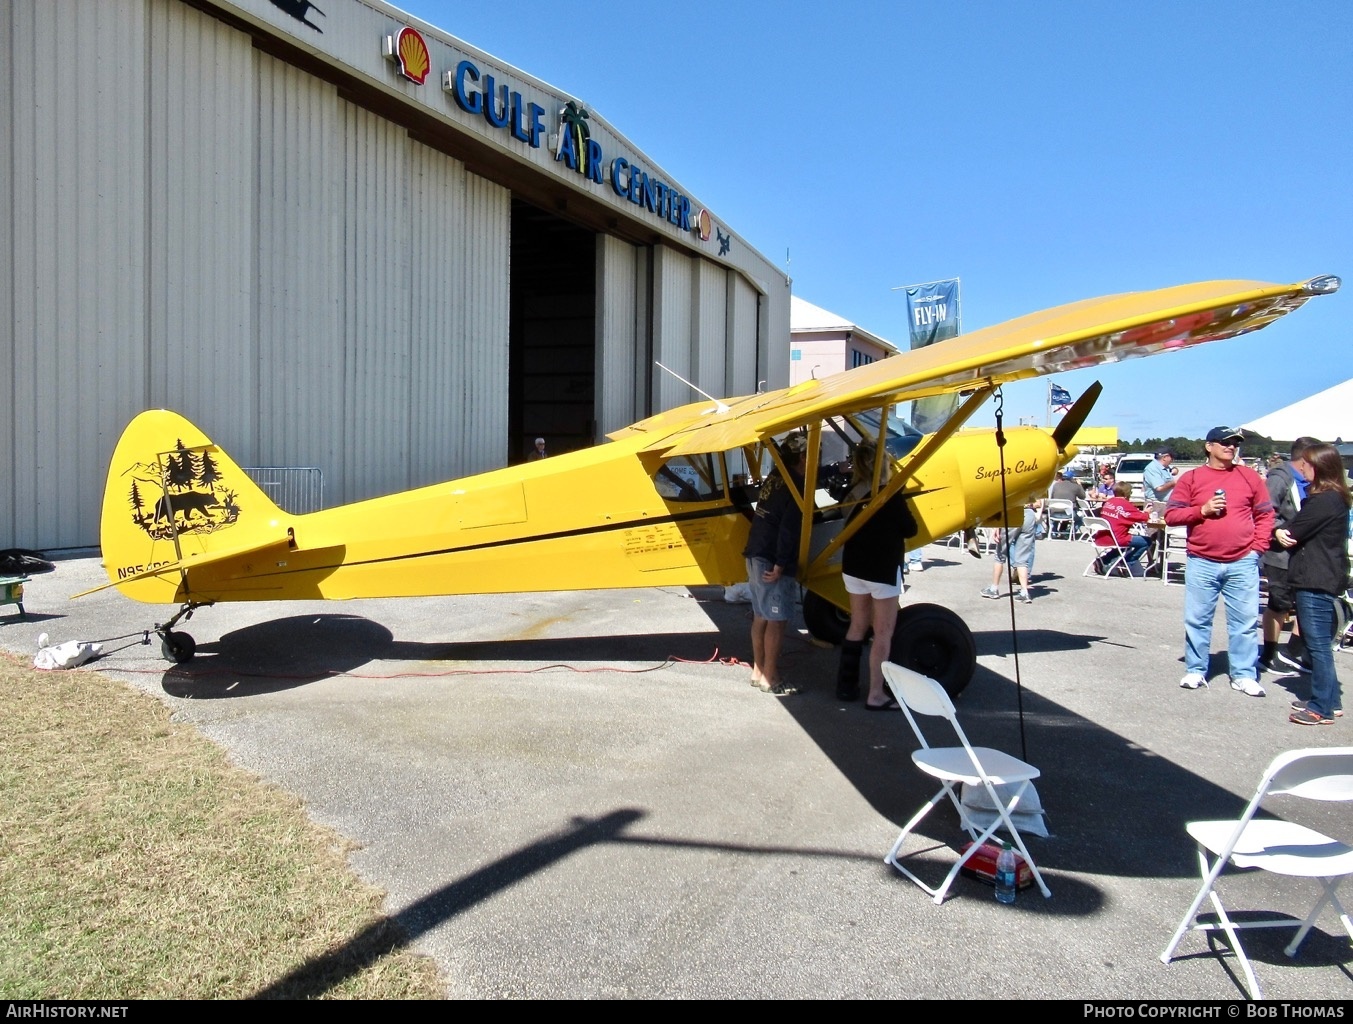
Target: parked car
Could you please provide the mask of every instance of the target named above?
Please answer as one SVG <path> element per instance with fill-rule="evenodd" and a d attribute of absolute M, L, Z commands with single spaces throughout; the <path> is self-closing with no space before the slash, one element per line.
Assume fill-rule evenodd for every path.
<path fill-rule="evenodd" d="M 1141 501 L 1143 497 L 1143 477 L 1144 471 L 1148 464 L 1154 460 L 1154 453 L 1127 453 L 1120 456 L 1115 472 L 1117 482 L 1129 483 L 1132 487 L 1131 501 Z"/>

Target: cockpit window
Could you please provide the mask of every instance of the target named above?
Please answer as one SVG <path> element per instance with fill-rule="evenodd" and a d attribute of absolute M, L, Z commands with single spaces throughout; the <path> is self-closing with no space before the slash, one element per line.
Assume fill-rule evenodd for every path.
<path fill-rule="evenodd" d="M 657 491 L 665 500 L 684 502 L 702 502 L 722 499 L 724 495 L 723 461 L 720 455 L 701 454 L 690 456 L 679 456 L 668 460 L 660 466 L 654 475 L 654 481 Z"/>
<path fill-rule="evenodd" d="M 897 415 L 895 409 L 890 407 L 887 421 L 886 450 L 895 460 L 901 458 L 918 445 L 925 435 L 908 421 Z M 877 437 L 881 410 L 875 408 L 856 414 L 855 418 L 868 436 Z"/>

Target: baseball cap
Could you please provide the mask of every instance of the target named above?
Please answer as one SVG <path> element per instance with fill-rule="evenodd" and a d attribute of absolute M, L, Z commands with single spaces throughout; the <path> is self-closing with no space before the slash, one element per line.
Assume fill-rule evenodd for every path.
<path fill-rule="evenodd" d="M 1068 467 L 1064 469 L 1062 474 L 1064 478 L 1071 479 L 1075 477 L 1075 472 L 1072 468 Z"/>
<path fill-rule="evenodd" d="M 794 433 L 785 438 L 780 445 L 781 454 L 798 455 L 806 453 L 807 449 L 807 439 L 805 435 L 798 433 Z"/>
<path fill-rule="evenodd" d="M 1154 453 L 1157 457 L 1165 455 L 1173 457 L 1174 453 L 1172 449 L 1168 447 L 1160 447 Z"/>
<path fill-rule="evenodd" d="M 1218 426 L 1213 428 L 1207 433 L 1205 441 L 1209 443 L 1220 442 L 1224 443 L 1233 441 L 1238 443 L 1243 440 L 1243 431 L 1239 428 L 1234 428 L 1226 426 Z"/>
<path fill-rule="evenodd" d="M 534 440 L 536 444 L 541 444 L 545 443 L 545 439 L 542 437 L 538 437 Z"/>

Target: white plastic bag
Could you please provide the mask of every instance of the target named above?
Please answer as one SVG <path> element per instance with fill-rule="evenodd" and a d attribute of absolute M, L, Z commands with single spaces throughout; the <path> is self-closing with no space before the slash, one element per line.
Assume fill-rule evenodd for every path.
<path fill-rule="evenodd" d="M 1049 835 L 1040 798 L 1034 786 L 1031 782 L 1025 790 L 1017 807 L 1009 816 L 1018 830 L 1042 837 Z M 961 789 L 961 802 L 968 817 L 983 829 L 999 818 L 984 786 L 964 783 Z M 1011 784 L 999 785 L 994 786 L 999 799 L 1008 800 L 1014 788 Z"/>
<path fill-rule="evenodd" d="M 741 582 L 725 587 L 724 592 L 724 598 L 727 603 L 749 603 L 751 599 L 749 583 Z"/>
<path fill-rule="evenodd" d="M 102 651 L 102 643 L 68 641 L 62 644 L 42 647 L 37 653 L 33 661 L 34 668 L 43 670 L 66 669 L 76 667 L 98 656 Z"/>

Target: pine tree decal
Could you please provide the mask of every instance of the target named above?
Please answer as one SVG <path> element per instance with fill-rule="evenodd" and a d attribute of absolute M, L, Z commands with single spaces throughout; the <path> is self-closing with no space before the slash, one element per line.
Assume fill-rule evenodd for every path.
<path fill-rule="evenodd" d="M 167 471 L 167 478 L 169 486 L 182 490 L 191 487 L 196 474 L 190 453 L 186 449 L 180 439 L 176 446 L 176 454 L 169 456 Z"/>
<path fill-rule="evenodd" d="M 221 479 L 220 473 L 211 457 L 210 452 L 203 452 L 200 458 L 200 470 L 197 475 L 198 482 L 212 489 Z"/>
<path fill-rule="evenodd" d="M 139 491 L 138 481 L 133 479 L 129 496 L 129 503 L 133 511 L 133 521 L 139 526 L 144 527 L 146 520 L 144 510 L 144 502 Z"/>

